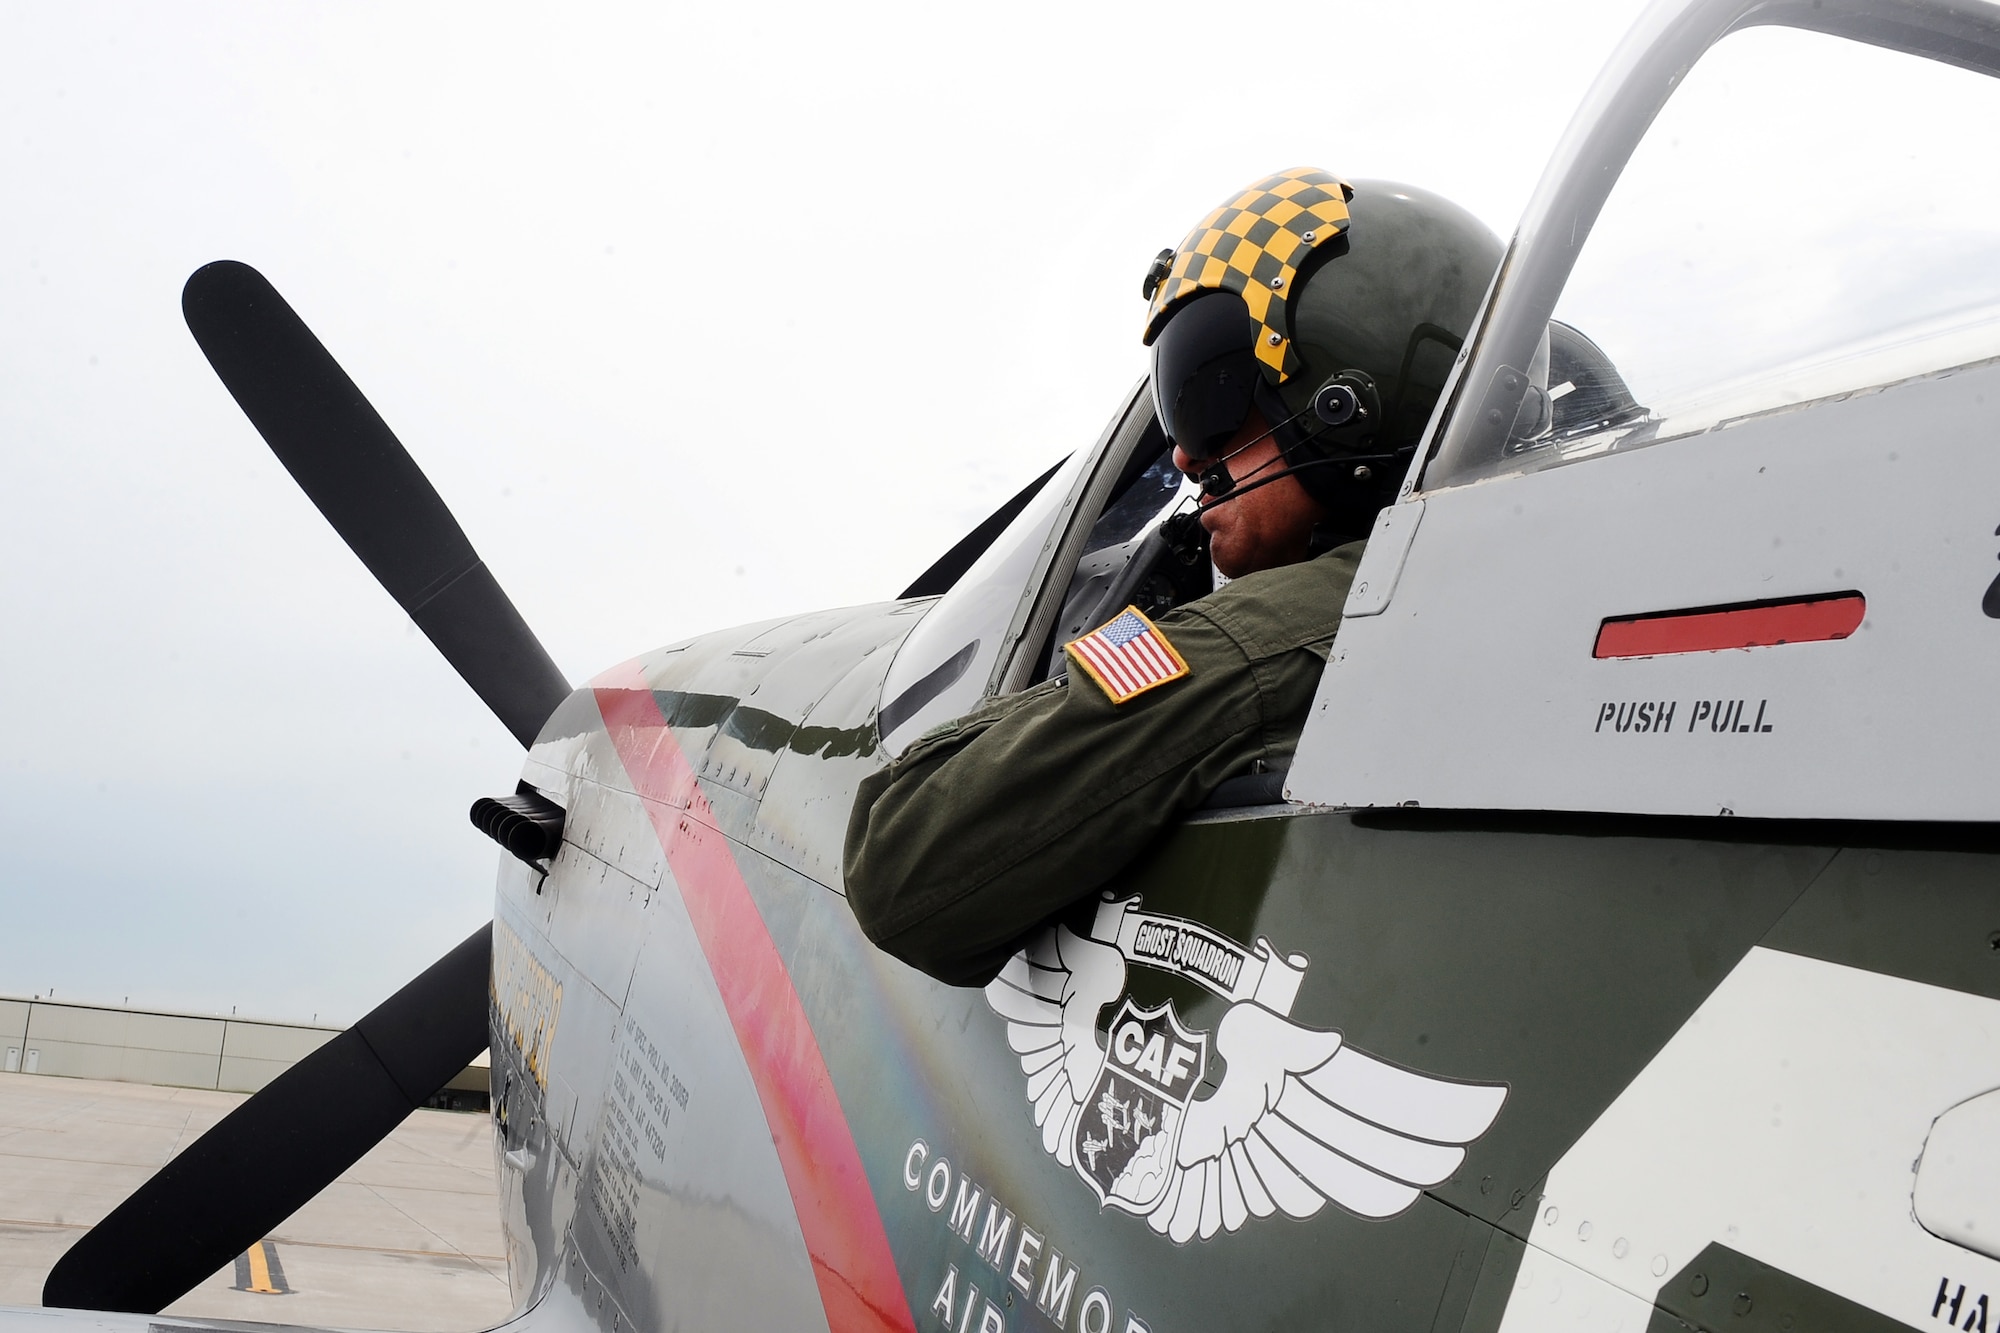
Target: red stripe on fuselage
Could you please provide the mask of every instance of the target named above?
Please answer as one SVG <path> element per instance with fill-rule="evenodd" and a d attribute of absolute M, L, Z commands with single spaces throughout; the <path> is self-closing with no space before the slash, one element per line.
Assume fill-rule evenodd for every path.
<path fill-rule="evenodd" d="M 753 900 L 688 762 L 637 666 L 626 666 L 592 682 L 607 732 L 655 827 L 753 1077 L 794 1204 L 831 1330 L 914 1331 L 914 1324 L 872 1190 L 819 1045 L 784 962 Z"/>

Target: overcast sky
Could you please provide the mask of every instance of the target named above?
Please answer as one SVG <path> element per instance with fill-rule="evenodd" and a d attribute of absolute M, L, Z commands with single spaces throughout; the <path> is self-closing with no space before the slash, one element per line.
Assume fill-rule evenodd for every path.
<path fill-rule="evenodd" d="M 2000 138 L 2000 80 L 1905 54 L 1788 28 L 1751 28 L 1718 42 L 1680 83 L 1617 182 L 1555 310 L 1602 345 L 1640 401 L 1665 415 L 1724 384 L 1789 363 L 1821 360 L 1944 319 L 1990 321 L 2000 306 L 2000 179 L 1992 147 Z M 1872 382 L 1881 367 L 1872 360 L 1854 366 L 1848 388 Z M 1766 379 L 1763 403 L 1731 402 L 1733 412 L 1786 401 Z M 1928 348 L 1903 373 L 1953 363 Z M 1871 90 L 1865 112 L 1854 103 L 1857 87 Z"/>
<path fill-rule="evenodd" d="M 208 369 L 179 318 L 180 285 L 204 261 L 236 257 L 269 275 L 395 428 L 573 682 L 651 646 L 752 619 L 891 596 L 974 521 L 1063 452 L 1089 443 L 1142 369 L 1140 281 L 1148 260 L 1240 185 L 1298 163 L 1419 183 L 1457 199 L 1506 236 L 1573 107 L 1638 8 L 1631 0 L 1330 4 L 1234 17 L 1217 5 L 722 6 L 506 11 L 490 6 L 165 5 L 7 5 L 0 12 L 0 563 L 0 681 L 9 738 L 0 762 L 0 991 L 348 1022 L 489 916 L 496 851 L 465 819 L 473 798 L 512 790 L 520 752 L 296 491 Z"/>

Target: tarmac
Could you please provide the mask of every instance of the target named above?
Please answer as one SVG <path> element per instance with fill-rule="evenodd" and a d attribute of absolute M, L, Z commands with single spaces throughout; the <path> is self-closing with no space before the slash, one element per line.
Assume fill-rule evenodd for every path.
<path fill-rule="evenodd" d="M 495 1181 L 491 1121 L 485 1114 L 419 1110 L 336 1182 L 277 1228 L 265 1243 L 203 1283 L 163 1313 L 182 1316 L 430 1333 L 468 1333 L 502 1323 L 511 1309 Z M 22 1074 L 0 1074 L 0 1306 L 39 1306 L 42 1282 L 63 1251 L 154 1171 L 245 1098 L 240 1094 Z"/>

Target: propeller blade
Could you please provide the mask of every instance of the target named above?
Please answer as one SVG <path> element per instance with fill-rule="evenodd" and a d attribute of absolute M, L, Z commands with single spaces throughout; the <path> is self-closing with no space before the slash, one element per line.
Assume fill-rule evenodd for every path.
<path fill-rule="evenodd" d="M 218 261 L 195 271 L 183 289 L 183 317 L 222 382 L 278 458 L 348 545 L 524 747 L 570 690 L 563 676 L 475 551 L 452 514 L 393 433 L 308 327 L 261 274 L 239 261 Z"/>
<path fill-rule="evenodd" d="M 150 1314 L 158 1312 L 260 1240 L 333 1181 L 458 1073 L 486 1046 L 491 924 L 482 927 L 349 1029 L 285 1072 L 201 1136 L 74 1244 L 57 1263 L 44 1284 L 43 1303 L 48 1306 Z"/>

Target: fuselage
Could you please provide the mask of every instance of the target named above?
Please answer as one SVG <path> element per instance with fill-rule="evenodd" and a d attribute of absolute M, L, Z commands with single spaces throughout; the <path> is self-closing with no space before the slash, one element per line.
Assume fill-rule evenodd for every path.
<path fill-rule="evenodd" d="M 1232 1010 L 1249 1004 L 1419 1079 L 1504 1088 L 1497 1112 L 1448 1173 L 1374 1208 L 1368 1194 L 1287 1200 L 1266 1164 L 1267 1207 L 1218 1196 L 1177 1223 L 1086 1163 L 1091 1107 L 1059 1143 L 1039 1120 L 1019 1032 L 992 994 L 937 985 L 869 946 L 841 898 L 837 856 L 854 785 L 882 759 L 870 723 L 885 666 L 926 601 L 812 615 L 711 635 L 616 668 L 573 696 L 535 745 L 523 778 L 569 812 L 564 847 L 545 875 L 512 859 L 502 866 L 495 935 L 494 1086 L 506 1228 L 517 1298 L 563 1326 L 1126 1330 L 1303 1324 L 1375 1329 L 1495 1328 L 1525 1270 L 1571 1271 L 1570 1297 L 1650 1310 L 1631 1289 L 1685 1290 L 1697 1271 L 1761 1274 L 1762 1290 L 1827 1301 L 1841 1247 L 1806 1250 L 1775 1276 L 1728 1242 L 1730 1218 L 1756 1219 L 1766 1236 L 1865 1236 L 1878 1283 L 1894 1295 L 1989 1261 L 1940 1240 L 1910 1219 L 1911 1163 L 1936 1117 L 1991 1085 L 2000 981 L 1986 946 L 1993 838 L 1940 827 L 1587 816 L 1315 810 L 1280 804 L 1202 813 L 1111 889 L 1148 922 L 1123 934 L 1132 1012 L 1166 1006 L 1204 1064 L 1186 1104 L 1215 1097 L 1231 1074 L 1212 1037 Z M 1838 1191 L 1813 1187 L 1825 1162 L 1753 1149 L 1783 1119 L 1814 1144 L 1851 1144 Z M 1839 1050 L 1840 1020 L 1865 1025 L 1888 1005 L 1908 1038 Z M 1107 1007 L 1095 1059 L 1115 1092 L 1120 1035 Z M 1262 1138 L 1290 1159 L 1315 1148 L 1268 1125 Z M 1827 1096 L 1830 1078 L 1876 1090 L 1867 1098 Z M 1143 1075 L 1140 1034 L 1122 1052 Z"/>

